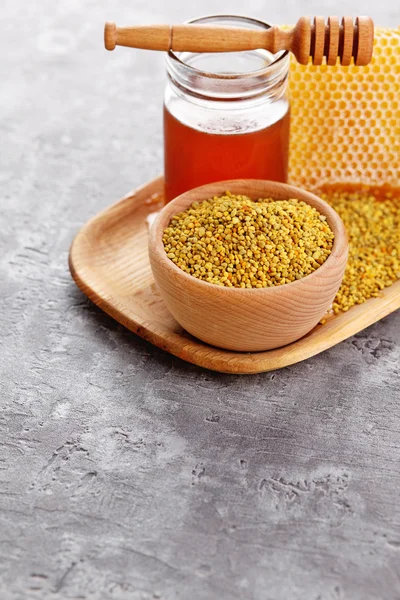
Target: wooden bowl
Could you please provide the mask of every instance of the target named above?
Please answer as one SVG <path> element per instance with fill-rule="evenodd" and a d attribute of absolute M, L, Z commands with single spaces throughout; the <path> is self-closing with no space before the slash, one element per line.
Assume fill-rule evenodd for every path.
<path fill-rule="evenodd" d="M 314 327 L 329 309 L 341 283 L 347 261 L 348 249 L 347 235 L 343 224 L 337 213 L 324 201 L 311 193 L 289 185 L 263 180 L 232 180 L 201 186 L 179 196 L 162 209 L 151 228 L 149 236 L 149 257 L 155 281 L 168 308 L 180 325 L 192 335 L 211 345 L 234 351 L 262 351 L 284 346 L 302 337 Z M 224 194 L 228 190 L 234 194 L 244 194 L 253 199 L 265 198 L 286 199 L 294 198 L 305 201 L 327 217 L 327 221 L 335 236 L 332 252 L 328 258 L 317 270 L 301 279 L 281 286 L 249 289 L 223 287 L 199 280 L 184 272 L 167 257 L 162 240 L 163 233 L 174 215 L 186 209 L 195 201 L 200 201 Z"/>

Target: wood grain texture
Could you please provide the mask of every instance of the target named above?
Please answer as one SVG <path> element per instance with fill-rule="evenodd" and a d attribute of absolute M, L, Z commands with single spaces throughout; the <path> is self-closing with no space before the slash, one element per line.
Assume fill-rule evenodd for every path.
<path fill-rule="evenodd" d="M 355 46 L 354 62 L 358 66 L 364 66 L 369 64 L 372 61 L 374 32 L 374 25 L 371 19 L 365 16 L 356 17 L 356 30 L 357 40 Z"/>
<path fill-rule="evenodd" d="M 280 183 L 257 180 L 233 180 L 205 185 L 186 192 L 165 206 L 150 231 L 149 242 L 150 262 L 155 280 L 168 309 L 182 327 L 197 338 L 211 345 L 233 351 L 254 352 L 269 350 L 287 345 L 301 338 L 317 324 L 331 306 L 344 274 L 348 252 L 347 236 L 341 219 L 331 207 L 319 198 L 308 192 Z M 253 199 L 262 198 L 287 199 L 294 198 L 305 201 L 326 216 L 335 237 L 332 253 L 320 267 L 308 276 L 289 284 L 262 289 L 247 289 L 220 287 L 197 279 L 181 270 L 167 257 L 162 241 L 163 233 L 174 215 L 186 209 L 195 201 L 200 201 L 224 194 L 228 190 L 235 194 L 246 195 Z"/>
<path fill-rule="evenodd" d="M 340 35 L 339 50 L 341 65 L 344 66 L 349 66 L 351 62 L 352 54 L 353 56 L 354 38 L 354 28 L 353 21 L 352 17 L 344 16 L 342 20 L 340 31 Z"/>
<path fill-rule="evenodd" d="M 291 49 L 298 62 L 303 65 L 307 65 L 311 54 L 312 54 L 311 49 L 312 31 L 310 18 L 305 16 L 299 19 L 295 27 L 292 31 L 292 42 Z"/>
<path fill-rule="evenodd" d="M 173 25 L 172 30 L 171 49 L 175 51 L 200 52 L 223 52 L 230 51 L 230 47 L 237 51 L 243 51 L 261 48 L 265 48 L 274 53 L 286 49 L 288 36 L 288 32 L 280 32 L 277 27 L 261 30 L 231 27 L 214 26 L 195 24 L 189 25 Z M 276 36 L 278 31 L 283 34 Z"/>
<path fill-rule="evenodd" d="M 326 58 L 327 65 L 331 66 L 336 65 L 337 60 L 338 56 L 339 42 L 339 20 L 336 16 L 332 16 L 328 18 L 328 26 L 327 24 L 329 39 L 329 43 Z"/>
<path fill-rule="evenodd" d="M 400 307 L 400 281 L 383 291 L 381 297 L 372 299 L 341 314 L 330 317 L 325 325 L 318 325 L 302 339 L 281 349 L 245 354 L 212 348 L 189 335 L 179 326 L 166 307 L 155 285 L 149 262 L 147 247 L 148 239 L 147 217 L 163 205 L 163 179 L 159 178 L 138 189 L 88 222 L 77 235 L 71 247 L 69 259 L 70 269 L 75 282 L 90 299 L 107 313 L 130 330 L 159 347 L 187 361 L 209 369 L 227 373 L 255 373 L 277 369 L 304 360 L 329 348 L 362 330 Z"/>
<path fill-rule="evenodd" d="M 333 35 L 330 35 L 330 19 L 325 27 L 324 17 L 315 17 L 311 26 L 309 17 L 301 17 L 294 28 L 286 30 L 273 26 L 265 30 L 192 24 L 176 25 L 156 25 L 124 27 L 116 27 L 115 23 L 107 22 L 104 31 L 105 47 L 113 51 L 116 45 L 147 49 L 167 51 L 208 52 L 225 52 L 253 50 L 263 48 L 275 53 L 285 50 L 293 53 L 300 64 L 307 64 L 311 55 L 314 65 L 321 65 L 324 57 L 329 57 L 328 65 L 333 64 L 333 56 L 340 56 L 343 65 L 348 65 L 354 55 L 356 65 L 367 65 L 372 57 L 374 31 L 373 22 L 370 17 L 358 17 L 354 26 L 352 17 L 344 17 L 340 31 L 341 42 L 338 43 L 335 17 L 329 18 L 333 20 Z"/>
<path fill-rule="evenodd" d="M 313 39 L 311 55 L 312 55 L 312 64 L 317 66 L 322 65 L 324 56 L 325 46 L 325 25 L 324 18 L 320 16 L 316 16 L 314 19 L 313 34 Z"/>
<path fill-rule="evenodd" d="M 109 50 L 113 50 L 116 45 L 128 47 L 132 47 L 131 39 L 135 38 L 135 47 L 144 49 L 162 51 L 167 51 L 171 48 L 172 32 L 172 27 L 168 25 L 140 26 L 133 27 L 117 28 L 114 23 L 107 23 L 105 30 L 110 32 L 105 38 L 107 42 L 111 36 L 112 41 L 105 47 Z"/>

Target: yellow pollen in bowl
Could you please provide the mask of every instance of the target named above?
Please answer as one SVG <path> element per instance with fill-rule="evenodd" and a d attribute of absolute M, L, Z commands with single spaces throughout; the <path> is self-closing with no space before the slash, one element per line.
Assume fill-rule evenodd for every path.
<path fill-rule="evenodd" d="M 227 194 L 194 204 L 186 210 L 174 216 L 163 234 L 163 244 L 168 257 L 181 269 L 196 278 L 220 286 L 244 288 L 264 288 L 289 283 L 310 274 L 322 265 L 331 253 L 334 237 L 325 217 L 307 203 L 294 199 L 283 200 L 265 199 L 254 201 L 246 196 Z"/>

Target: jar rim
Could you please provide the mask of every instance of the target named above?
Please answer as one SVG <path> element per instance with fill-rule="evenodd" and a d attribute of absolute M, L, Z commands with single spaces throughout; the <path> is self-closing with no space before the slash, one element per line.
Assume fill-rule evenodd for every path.
<path fill-rule="evenodd" d="M 196 74 L 196 75 L 210 79 L 227 80 L 245 80 L 267 73 L 287 57 L 289 50 L 281 51 L 276 59 L 264 67 L 243 73 L 215 73 L 208 71 L 204 71 L 193 66 L 180 59 L 176 52 L 170 50 L 167 55 L 167 63 L 169 59 L 176 61 L 182 67 Z M 241 20 L 248 23 L 254 24 L 264 29 L 270 29 L 272 25 L 255 18 L 231 14 L 215 14 L 213 15 L 207 15 L 189 20 L 184 23 L 188 24 L 199 23 L 204 23 L 218 19 L 224 19 Z"/>

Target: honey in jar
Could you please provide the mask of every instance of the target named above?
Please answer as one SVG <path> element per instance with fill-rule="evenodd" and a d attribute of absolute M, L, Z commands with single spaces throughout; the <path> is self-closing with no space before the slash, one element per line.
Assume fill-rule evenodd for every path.
<path fill-rule="evenodd" d="M 283 182 L 287 181 L 290 113 L 286 91 L 289 63 L 288 53 L 284 52 L 274 55 L 264 50 L 229 53 L 169 53 L 167 60 L 168 83 L 165 96 L 164 116 L 165 197 L 167 202 L 184 192 L 200 185 L 222 180 L 244 178 L 267 179 Z M 199 24 L 265 28 L 270 26 L 254 19 L 221 16 L 204 18 L 193 21 Z"/>

